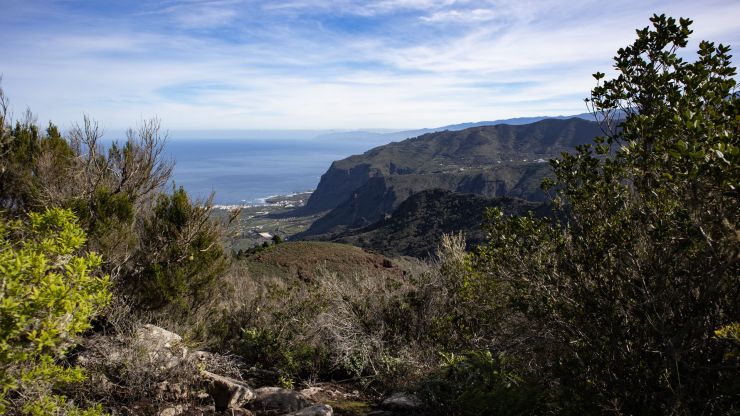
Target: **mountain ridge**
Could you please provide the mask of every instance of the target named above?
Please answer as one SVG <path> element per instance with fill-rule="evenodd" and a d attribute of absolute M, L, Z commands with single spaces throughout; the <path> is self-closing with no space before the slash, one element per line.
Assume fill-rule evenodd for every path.
<path fill-rule="evenodd" d="M 298 213 L 303 215 L 329 211 L 298 237 L 341 232 L 345 230 L 365 227 L 391 212 L 410 195 L 426 189 L 440 188 L 462 193 L 471 193 L 489 197 L 512 197 L 543 202 L 545 195 L 539 188 L 540 181 L 551 172 L 547 160 L 565 151 L 571 151 L 578 145 L 592 142 L 593 138 L 601 134 L 598 123 L 576 118 L 562 120 L 548 119 L 525 125 L 501 125 L 473 127 L 457 131 L 446 130 L 380 146 L 332 163 L 306 204 Z"/>
<path fill-rule="evenodd" d="M 447 130 L 454 131 L 462 130 L 467 128 L 505 124 L 512 125 L 524 125 L 548 119 L 564 120 L 571 118 L 580 118 L 589 121 L 595 121 L 596 117 L 591 113 L 581 113 L 573 115 L 543 116 L 519 117 L 504 119 L 485 121 L 459 123 L 430 128 L 423 128 L 397 131 L 381 132 L 361 129 L 326 133 L 317 135 L 313 138 L 320 140 L 323 139 L 332 139 L 343 138 L 360 140 L 383 141 L 383 139 L 392 140 L 401 140 L 420 136 L 424 134 L 438 132 Z"/>

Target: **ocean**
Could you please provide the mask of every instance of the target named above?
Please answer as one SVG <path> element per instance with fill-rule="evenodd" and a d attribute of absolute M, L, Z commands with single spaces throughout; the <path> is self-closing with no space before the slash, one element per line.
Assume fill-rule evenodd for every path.
<path fill-rule="evenodd" d="M 268 196 L 283 195 L 315 189 L 322 175 L 329 167 L 332 161 L 363 152 L 382 143 L 343 139 L 269 139 L 169 139 L 164 152 L 175 161 L 173 180 L 176 186 L 182 186 L 195 198 L 203 200 L 215 191 L 214 203 L 220 205 L 261 203 Z"/>

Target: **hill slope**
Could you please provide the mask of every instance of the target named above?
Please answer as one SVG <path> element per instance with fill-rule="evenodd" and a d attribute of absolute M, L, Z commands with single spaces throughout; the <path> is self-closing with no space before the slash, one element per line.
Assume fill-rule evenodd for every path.
<path fill-rule="evenodd" d="M 443 233 L 464 232 L 470 249 L 485 240 L 485 234 L 480 227 L 485 215 L 486 208 L 499 207 L 508 215 L 523 215 L 530 211 L 542 215 L 546 210 L 542 204 L 511 198 L 499 198 L 491 199 L 472 194 L 462 194 L 440 189 L 422 191 L 413 195 L 400 204 L 392 214 L 369 226 L 361 229 L 347 232 L 335 237 L 334 241 L 352 244 L 391 256 L 403 255 L 423 258 L 434 254 Z"/>
<path fill-rule="evenodd" d="M 540 181 L 551 171 L 545 161 L 580 144 L 589 143 L 602 132 L 597 123 L 574 118 L 565 120 L 549 119 L 526 125 L 501 125 L 476 127 L 463 130 L 433 133 L 371 149 L 367 152 L 335 162 L 323 176 L 317 188 L 302 211 L 307 214 L 331 210 L 298 237 L 342 232 L 370 225 L 392 211 L 409 196 L 422 190 L 439 188 L 462 193 L 472 193 L 488 197 L 512 197 L 537 201 L 545 199 L 539 188 Z"/>
<path fill-rule="evenodd" d="M 300 242 L 287 242 L 271 246 L 264 251 L 246 258 L 243 262 L 251 276 L 291 281 L 296 279 L 306 281 L 311 281 L 319 277 L 324 273 L 333 273 L 339 275 L 351 275 L 357 273 L 367 273 L 371 275 L 384 275 L 389 277 L 406 275 L 405 263 L 390 259 L 381 255 L 367 252 L 361 248 L 350 245 L 327 242 L 316 242 L 302 241 Z"/>
<path fill-rule="evenodd" d="M 523 117 L 495 120 L 461 123 L 432 128 L 423 128 L 410 130 L 382 132 L 376 131 L 366 131 L 362 130 L 352 131 L 334 132 L 322 134 L 313 138 L 318 140 L 327 139 L 347 139 L 377 141 L 382 141 L 386 142 L 396 140 L 402 140 L 426 134 L 448 130 L 453 131 L 461 130 L 472 127 L 499 125 L 501 124 L 514 125 L 520 125 L 533 123 L 547 119 L 556 119 L 561 120 L 573 118 L 580 118 L 589 121 L 595 121 L 595 116 L 591 113 L 581 113 L 581 114 L 562 116 L 543 116 Z"/>

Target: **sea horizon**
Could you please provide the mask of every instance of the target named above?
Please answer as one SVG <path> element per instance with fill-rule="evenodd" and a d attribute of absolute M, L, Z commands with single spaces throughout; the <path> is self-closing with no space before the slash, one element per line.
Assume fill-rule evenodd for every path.
<path fill-rule="evenodd" d="M 340 139 L 319 140 L 286 138 L 278 139 L 239 139 L 190 138 L 186 140 L 169 140 L 165 145 L 164 156 L 175 163 L 170 186 L 182 187 L 196 200 L 205 201 L 214 192 L 213 204 L 221 206 L 248 205 L 259 205 L 271 197 L 311 191 L 318 185 L 321 176 L 330 166 L 333 161 L 364 152 L 383 143 Z"/>

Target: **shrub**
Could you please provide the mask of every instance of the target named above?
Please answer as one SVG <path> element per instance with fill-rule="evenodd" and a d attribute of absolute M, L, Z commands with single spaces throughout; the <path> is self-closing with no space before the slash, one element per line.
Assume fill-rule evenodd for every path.
<path fill-rule="evenodd" d="M 738 225 L 740 210 L 737 188 L 740 184 L 740 101 L 736 94 L 728 46 L 700 43 L 697 62 L 684 62 L 676 52 L 688 42 L 690 20 L 653 16 L 653 28 L 640 29 L 635 44 L 619 50 L 615 60 L 616 78 L 602 82 L 604 74 L 594 74 L 599 83 L 589 99 L 595 110 L 605 116 L 605 137 L 551 162 L 557 180 L 543 185 L 554 192 L 564 220 L 556 225 L 530 217 L 506 219 L 497 211 L 488 217 L 489 242 L 477 258 L 477 267 L 506 292 L 513 315 L 523 319 L 519 326 L 528 346 L 508 347 L 523 362 L 536 364 L 528 368 L 555 391 L 563 412 L 598 412 L 605 410 L 621 414 L 725 414 L 737 411 L 736 367 L 725 359 L 731 343 L 713 340 L 715 330 L 738 320 L 740 303 Z"/>
<path fill-rule="evenodd" d="M 545 396 L 536 384 L 525 380 L 517 375 L 503 356 L 495 356 L 489 351 L 471 351 L 458 355 L 451 353 L 442 355 L 443 361 L 438 371 L 430 376 L 420 387 L 420 394 L 432 413 L 443 415 L 468 415 L 472 416 L 485 414 L 506 415 L 522 415 L 543 414 L 545 409 Z"/>
<path fill-rule="evenodd" d="M 144 220 L 140 233 L 140 247 L 135 262 L 142 269 L 134 272 L 131 281 L 125 283 L 129 292 L 134 295 L 134 300 L 142 306 L 155 309 L 170 304 L 182 306 L 192 306 L 194 302 L 198 302 L 227 266 L 227 258 L 219 240 L 221 235 L 220 229 L 215 221 L 210 218 L 211 207 L 210 200 L 204 204 L 193 204 L 184 190 L 180 187 L 170 195 L 161 195 L 153 209 L 152 215 Z"/>
<path fill-rule="evenodd" d="M 52 393 L 52 388 L 60 384 L 80 381 L 85 377 L 79 368 L 63 366 L 59 362 L 81 333 L 90 327 L 90 321 L 101 308 L 110 301 L 108 276 L 101 276 L 96 272 L 102 260 L 94 253 L 81 254 L 78 250 L 85 244 L 85 235 L 70 210 L 51 209 L 41 214 L 31 213 L 26 224 L 18 221 L 0 221 L 0 274 L 3 280 L 0 289 L 0 410 L 5 412 L 9 403 L 24 413 L 43 414 L 66 411 L 70 414 L 90 414 L 66 403 L 65 399 Z"/>

